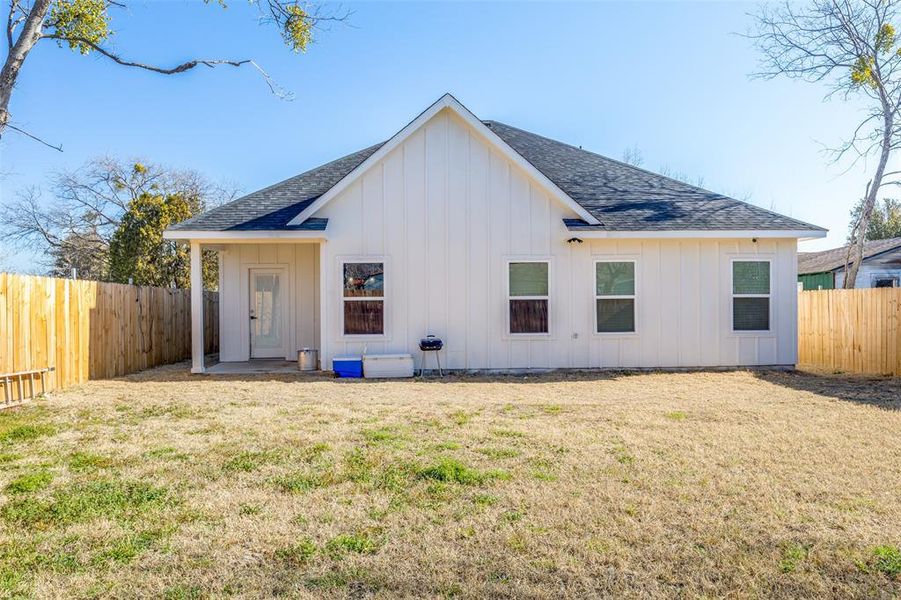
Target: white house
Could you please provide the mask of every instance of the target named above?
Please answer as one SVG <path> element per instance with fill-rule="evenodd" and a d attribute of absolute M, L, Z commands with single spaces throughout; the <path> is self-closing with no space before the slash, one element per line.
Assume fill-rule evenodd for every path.
<path fill-rule="evenodd" d="M 292 361 L 301 347 L 319 348 L 323 369 L 328 369 L 335 354 L 417 352 L 418 340 L 431 333 L 445 340 L 441 363 L 455 369 L 604 368 L 794 365 L 797 354 L 796 312 L 797 240 L 825 236 L 821 228 L 497 122 L 480 120 L 447 94 L 386 141 L 251 194 L 168 229 L 165 237 L 190 243 L 192 255 L 193 371 L 203 372 L 200 261 L 201 249 L 217 249 L 220 257 L 220 360 L 225 362 L 277 356 Z"/>

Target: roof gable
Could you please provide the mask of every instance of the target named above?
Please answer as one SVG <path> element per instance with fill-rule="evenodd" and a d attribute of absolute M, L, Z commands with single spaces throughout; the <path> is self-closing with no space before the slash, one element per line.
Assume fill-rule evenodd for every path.
<path fill-rule="evenodd" d="M 521 168 L 553 197 L 590 224 L 598 225 L 599 221 L 584 207 L 570 197 L 542 172 L 526 160 L 460 103 L 451 94 L 445 94 L 358 165 L 327 191 L 303 209 L 288 225 L 300 225 L 347 188 L 440 112 L 446 110 L 453 112 L 484 139 L 487 143 Z"/>
<path fill-rule="evenodd" d="M 775 237 L 823 237 L 825 229 L 722 195 L 712 192 L 551 139 L 494 121 L 480 121 L 448 93 L 440 99 L 389 140 L 346 156 L 238 199 L 169 228 L 167 235 L 169 239 L 199 237 L 195 232 L 223 232 L 320 231 L 325 228 L 325 220 L 312 218 L 317 211 L 442 110 L 451 110 L 483 140 L 522 169 L 541 187 L 575 213 L 579 218 L 565 220 L 565 226 L 585 237 L 672 237 L 680 235 L 715 237 L 744 237 L 758 233 Z"/>

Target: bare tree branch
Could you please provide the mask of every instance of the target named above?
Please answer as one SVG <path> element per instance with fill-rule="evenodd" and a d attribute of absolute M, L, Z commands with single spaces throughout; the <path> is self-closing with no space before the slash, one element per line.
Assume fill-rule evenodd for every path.
<path fill-rule="evenodd" d="M 63 153 L 62 145 L 54 145 L 20 128 L 9 123 L 6 124 L 8 128 L 28 137 L 48 147 Z"/>

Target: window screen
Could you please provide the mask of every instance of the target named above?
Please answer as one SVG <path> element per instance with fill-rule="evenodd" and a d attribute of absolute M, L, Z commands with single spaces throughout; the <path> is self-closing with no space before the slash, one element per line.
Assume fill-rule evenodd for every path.
<path fill-rule="evenodd" d="M 343 305 L 344 335 L 379 335 L 384 334 L 384 263 L 379 262 L 355 263 L 348 262 L 343 264 Z"/>
<path fill-rule="evenodd" d="M 734 331 L 768 331 L 770 327 L 770 263 L 766 261 L 733 261 L 732 266 L 732 319 Z"/>
<path fill-rule="evenodd" d="M 549 293 L 548 262 L 510 262 L 509 267 L 509 330 L 511 334 L 543 334 L 549 332 Z"/>
<path fill-rule="evenodd" d="M 631 261 L 614 262 L 610 261 L 596 262 L 595 268 L 596 282 L 596 330 L 600 333 L 623 333 L 635 331 L 635 263 Z"/>

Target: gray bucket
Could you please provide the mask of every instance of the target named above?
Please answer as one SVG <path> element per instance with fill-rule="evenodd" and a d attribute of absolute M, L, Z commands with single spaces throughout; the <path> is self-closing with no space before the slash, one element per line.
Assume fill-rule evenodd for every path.
<path fill-rule="evenodd" d="M 318 349 L 306 348 L 302 348 L 298 354 L 298 367 L 300 371 L 315 371 L 318 367 Z"/>

